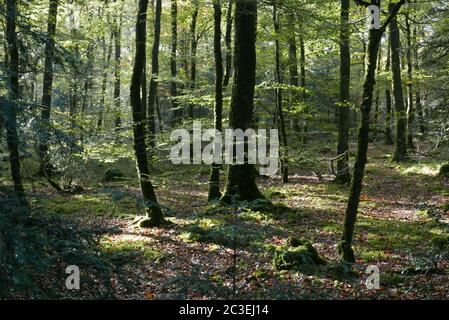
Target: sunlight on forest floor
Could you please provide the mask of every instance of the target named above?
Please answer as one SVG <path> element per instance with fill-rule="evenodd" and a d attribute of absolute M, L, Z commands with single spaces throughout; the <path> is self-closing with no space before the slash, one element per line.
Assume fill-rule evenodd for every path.
<path fill-rule="evenodd" d="M 357 263 L 351 273 L 338 263 L 337 246 L 341 235 L 348 188 L 336 185 L 325 175 L 321 181 L 309 172 L 293 172 L 290 183 L 285 185 L 277 178 L 259 180 L 260 189 L 276 205 L 272 208 L 257 207 L 244 209 L 238 212 L 215 205 L 206 204 L 208 167 L 193 167 L 188 171 L 169 166 L 154 177 L 160 202 L 171 209 L 167 218 L 175 224 L 168 227 L 143 230 L 137 228 L 131 223 L 136 214 L 143 214 L 137 200 L 139 192 L 134 180 L 116 181 L 112 183 L 101 182 L 81 195 L 65 196 L 54 194 L 49 198 L 41 195 L 54 192 L 37 184 L 30 186 L 33 206 L 42 209 L 50 215 L 68 215 L 98 227 L 105 223 L 114 225 L 116 232 L 103 234 L 100 241 L 100 250 L 110 262 L 126 271 L 127 283 L 115 279 L 115 294 L 122 298 L 152 299 L 175 298 L 211 299 L 233 297 L 233 250 L 237 250 L 236 261 L 236 298 L 284 298 L 289 299 L 312 298 L 419 298 L 432 297 L 447 298 L 447 275 L 442 275 L 437 271 L 446 269 L 449 263 L 448 254 L 449 242 L 446 225 L 433 217 L 431 211 L 449 201 L 448 186 L 435 177 L 441 163 L 424 161 L 403 165 L 392 164 L 375 149 L 371 149 L 354 241 Z M 291 236 L 309 239 L 317 250 L 330 263 L 325 267 L 318 267 L 313 272 L 277 271 L 272 262 L 275 251 Z M 364 283 L 366 278 L 365 267 L 374 264 L 380 268 L 381 290 L 366 290 Z"/>

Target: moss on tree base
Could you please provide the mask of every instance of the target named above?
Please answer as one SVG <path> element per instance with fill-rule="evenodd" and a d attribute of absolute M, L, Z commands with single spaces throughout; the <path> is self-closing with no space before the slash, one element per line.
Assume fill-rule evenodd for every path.
<path fill-rule="evenodd" d="M 292 238 L 287 238 L 287 245 L 283 247 L 276 251 L 275 256 L 273 260 L 274 267 L 278 270 L 291 270 L 293 269 L 300 270 L 304 268 L 308 268 L 326 264 L 325 259 L 320 256 L 310 241 L 304 239 Z"/>
<path fill-rule="evenodd" d="M 449 163 L 445 164 L 440 168 L 440 170 L 438 176 L 441 177 L 449 177 Z"/>

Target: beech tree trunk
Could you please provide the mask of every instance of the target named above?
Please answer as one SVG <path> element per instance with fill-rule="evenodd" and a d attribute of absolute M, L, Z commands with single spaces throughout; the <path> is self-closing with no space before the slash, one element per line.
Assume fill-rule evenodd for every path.
<path fill-rule="evenodd" d="M 52 97 L 53 79 L 53 69 L 54 55 L 55 39 L 58 4 L 58 0 L 50 0 L 49 6 L 47 26 L 47 40 L 45 48 L 45 56 L 43 82 L 42 105 L 41 118 L 43 131 L 42 129 L 40 142 L 38 147 L 40 160 L 40 167 L 39 174 L 52 174 L 52 168 L 50 164 L 48 151 L 49 147 L 48 142 L 49 138 L 50 122 Z"/>
<path fill-rule="evenodd" d="M 392 107 L 391 92 L 388 86 L 392 86 L 390 82 L 386 87 L 385 92 L 385 100 L 386 104 L 385 109 L 385 144 L 388 145 L 393 145 L 393 140 L 391 130 L 391 115 Z M 389 72 L 391 68 L 390 67 L 391 52 L 389 42 L 388 44 L 388 48 L 386 64 L 385 69 L 386 72 Z"/>
<path fill-rule="evenodd" d="M 226 24 L 225 37 L 226 59 L 226 65 L 224 78 L 223 83 L 224 89 L 228 86 L 232 71 L 232 31 L 233 21 L 232 17 L 233 5 L 234 0 L 227 0 L 229 1 L 226 15 Z"/>
<path fill-rule="evenodd" d="M 233 85 L 229 121 L 231 129 L 240 129 L 245 130 L 252 127 L 253 123 L 255 78 L 256 58 L 256 49 L 255 45 L 256 37 L 257 13 L 257 2 L 253 0 L 236 0 L 235 14 L 234 19 L 235 28 L 234 39 L 234 66 Z M 256 172 L 254 166 L 248 163 L 240 165 L 230 165 L 227 178 L 227 183 L 222 200 L 227 203 L 232 202 L 234 196 L 241 200 L 252 201 L 263 197 L 256 184 L 255 180 Z"/>
<path fill-rule="evenodd" d="M 192 18 L 190 28 L 190 39 L 191 43 L 190 48 L 191 61 L 190 68 L 190 89 L 191 91 L 195 90 L 196 84 L 196 64 L 197 42 L 198 44 L 196 32 L 197 21 L 199 10 L 199 5 L 197 0 L 192 0 L 193 10 L 192 14 Z M 190 102 L 189 107 L 189 116 L 191 120 L 194 116 L 194 104 Z"/>
<path fill-rule="evenodd" d="M 222 130 L 222 126 L 223 90 L 223 64 L 221 42 L 221 19 L 222 13 L 220 0 L 214 0 L 213 9 L 214 7 L 214 46 L 215 68 L 216 71 L 215 88 L 214 123 L 215 129 L 221 132 Z M 220 190 L 220 171 L 221 165 L 213 163 L 209 180 L 209 190 L 208 199 L 209 201 L 219 199 L 221 195 Z"/>
<path fill-rule="evenodd" d="M 175 123 L 181 119 L 182 115 L 181 109 L 179 109 L 179 104 L 176 98 L 178 94 L 177 91 L 177 43 L 178 39 L 177 30 L 177 0 L 171 0 L 171 34 L 172 38 L 171 42 L 171 49 L 170 66 L 171 76 L 170 89 L 172 104 L 173 115 L 173 119 Z"/>
<path fill-rule="evenodd" d="M 115 51 L 115 55 L 114 84 L 114 93 L 115 115 L 115 127 L 118 128 L 121 126 L 121 16 L 119 20 L 114 35 Z"/>
<path fill-rule="evenodd" d="M 408 99 L 407 120 L 407 133 L 408 131 L 407 140 L 407 144 L 410 149 L 414 149 L 415 148 L 413 140 L 413 130 L 415 117 L 415 113 L 413 101 L 413 85 L 412 87 L 413 75 L 412 46 L 411 31 L 409 13 L 408 7 L 405 16 L 406 37 L 407 43 L 406 55 L 407 65 L 407 95 Z"/>
<path fill-rule="evenodd" d="M 131 81 L 130 94 L 130 100 L 132 109 L 133 127 L 134 147 L 138 173 L 142 195 L 146 202 L 147 208 L 147 221 L 145 225 L 141 224 L 141 226 L 155 226 L 160 225 L 163 221 L 163 217 L 161 209 L 158 204 L 154 189 L 150 179 L 150 173 L 148 164 L 147 151 L 145 132 L 145 126 L 143 122 L 143 111 L 141 97 L 142 76 L 146 51 L 146 20 L 148 0 L 139 0 L 139 3 L 136 26 L 136 48 L 135 59 Z"/>

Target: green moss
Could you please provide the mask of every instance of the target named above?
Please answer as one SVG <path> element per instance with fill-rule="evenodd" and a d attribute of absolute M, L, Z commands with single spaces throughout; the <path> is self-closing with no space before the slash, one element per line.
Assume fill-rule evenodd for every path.
<path fill-rule="evenodd" d="M 119 180 L 123 178 L 124 176 L 124 175 L 120 170 L 116 169 L 108 169 L 104 172 L 103 177 L 103 181 L 106 182 L 111 182 Z"/>
<path fill-rule="evenodd" d="M 432 244 L 440 249 L 443 249 L 448 247 L 449 245 L 449 235 L 447 234 L 443 234 L 445 235 L 438 235 L 434 236 L 432 240 Z"/>
<path fill-rule="evenodd" d="M 448 177 L 449 175 L 449 163 L 442 165 L 439 171 L 439 174 L 437 174 L 441 177 Z"/>
<path fill-rule="evenodd" d="M 120 240 L 116 241 L 106 238 L 104 238 L 100 243 L 102 254 L 110 261 L 117 265 L 124 265 L 133 262 L 150 262 L 148 261 L 160 262 L 168 256 L 165 253 L 160 251 L 147 241 L 137 240 Z"/>
<path fill-rule="evenodd" d="M 282 247 L 276 251 L 274 256 L 273 263 L 274 267 L 278 270 L 301 270 L 305 268 L 312 268 L 317 266 L 326 264 L 326 261 L 319 255 L 317 251 L 313 246 L 311 242 L 303 239 L 291 238 L 290 242 L 298 246 L 292 246 Z"/>

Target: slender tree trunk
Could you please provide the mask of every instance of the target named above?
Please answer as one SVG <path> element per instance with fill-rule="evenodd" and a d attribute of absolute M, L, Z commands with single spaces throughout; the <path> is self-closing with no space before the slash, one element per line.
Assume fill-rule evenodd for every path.
<path fill-rule="evenodd" d="M 424 121 L 423 111 L 421 99 L 421 94 L 419 88 L 416 88 L 416 108 L 418 119 L 418 124 L 420 133 L 424 135 L 426 131 L 426 127 Z M 413 53 L 414 57 L 414 63 L 415 69 L 418 73 L 419 69 L 419 55 L 418 48 L 417 33 L 417 29 L 415 26 L 413 33 L 414 42 L 415 46 Z"/>
<path fill-rule="evenodd" d="M 156 145 L 156 141 L 155 137 L 156 131 L 156 123 L 155 119 L 156 107 L 157 91 L 159 71 L 159 48 L 160 44 L 161 22 L 161 13 L 162 7 L 161 0 L 156 0 L 156 6 L 154 20 L 154 33 L 152 51 L 152 60 L 151 64 L 152 68 L 150 82 L 148 98 L 148 132 L 150 148 L 154 149 Z"/>
<path fill-rule="evenodd" d="M 385 144 L 388 145 L 393 145 L 393 142 L 391 130 L 391 115 L 392 107 L 391 92 L 389 88 L 391 85 L 391 83 L 388 83 L 385 90 L 386 107 L 385 112 Z M 391 54 L 390 45 L 388 42 L 388 47 L 387 58 L 386 62 L 385 71 L 388 72 L 390 71 L 390 64 Z"/>
<path fill-rule="evenodd" d="M 173 116 L 174 123 L 178 122 L 182 117 L 181 110 L 178 103 L 177 98 L 178 93 L 177 92 L 177 44 L 178 39 L 177 30 L 177 0 L 171 0 L 171 34 L 172 38 L 170 64 L 171 76 L 171 80 L 170 87 L 172 104 Z"/>
<path fill-rule="evenodd" d="M 281 166 L 282 179 L 284 183 L 288 183 L 288 165 L 287 161 L 288 157 L 287 150 L 288 146 L 285 125 L 283 112 L 282 99 L 282 88 L 276 88 L 276 98 L 277 114 L 279 122 L 278 121 L 281 134 L 281 143 L 284 150 L 282 151 Z M 282 83 L 280 53 L 279 37 L 280 35 L 280 24 L 279 17 L 277 11 L 277 5 L 276 0 L 273 5 L 273 21 L 275 33 L 275 54 L 276 76 L 276 81 L 279 87 Z"/>
<path fill-rule="evenodd" d="M 393 161 L 404 161 L 407 157 L 407 136 L 406 132 L 407 128 L 407 120 L 404 104 L 401 75 L 400 52 L 401 47 L 399 30 L 397 20 L 395 17 L 391 22 L 389 30 L 390 30 L 390 40 L 392 64 L 393 82 L 393 90 L 396 121 L 396 126 L 395 149 L 393 157 Z M 392 9 L 392 4 L 390 4 L 388 9 Z"/>
<path fill-rule="evenodd" d="M 110 62 L 112 55 L 113 34 L 112 32 L 109 41 L 109 45 L 106 45 L 106 39 L 103 40 L 103 69 L 101 89 L 100 106 L 99 114 L 97 122 L 97 129 L 101 130 L 103 128 L 105 120 L 104 115 L 105 109 L 106 92 L 108 76 L 108 73 Z M 108 112 L 105 113 L 108 114 Z"/>
<path fill-rule="evenodd" d="M 21 176 L 21 167 L 19 151 L 19 141 L 17 129 L 17 118 L 16 101 L 19 97 L 19 56 L 16 30 L 17 10 L 16 0 L 6 0 L 6 38 L 9 50 L 8 51 L 9 60 L 8 71 L 9 101 L 1 101 L 2 107 L 4 114 L 4 121 L 6 129 L 6 141 L 9 152 L 10 168 L 14 189 L 19 205 L 25 209 L 29 208 L 24 189 Z"/>
<path fill-rule="evenodd" d="M 229 82 L 232 72 L 232 29 L 233 23 L 232 14 L 233 4 L 235 0 L 228 0 L 228 6 L 226 16 L 226 25 L 225 36 L 226 58 L 226 63 L 225 74 L 223 82 L 223 86 L 226 88 L 228 86 Z"/>
<path fill-rule="evenodd" d="M 343 234 L 341 242 L 339 245 L 339 252 L 343 260 L 349 262 L 355 262 L 354 252 L 352 248 L 352 242 L 362 188 L 365 167 L 367 160 L 367 154 L 369 141 L 370 119 L 370 114 L 373 100 L 373 96 L 375 81 L 377 58 L 382 36 L 385 30 L 388 25 L 396 15 L 405 0 L 400 0 L 395 6 L 390 8 L 390 15 L 380 29 L 373 29 L 369 30 L 365 77 L 363 87 L 363 91 L 361 109 L 362 118 L 358 134 L 358 144 L 356 158 L 351 183 L 347 206 L 345 214 Z"/>
<path fill-rule="evenodd" d="M 413 129 L 415 116 L 415 112 L 413 102 L 413 90 L 412 86 L 413 76 L 412 46 L 411 31 L 409 15 L 409 9 L 408 7 L 405 16 L 406 35 L 407 45 L 406 53 L 407 65 L 407 77 L 408 75 L 407 83 L 408 103 L 407 116 L 408 114 L 407 121 L 407 129 L 408 134 L 407 139 L 407 144 L 410 149 L 414 149 L 413 136 Z"/>
<path fill-rule="evenodd" d="M 47 40 L 45 48 L 45 56 L 43 82 L 42 108 L 41 115 L 43 132 L 42 130 L 39 146 L 40 168 L 39 173 L 42 174 L 46 173 L 51 174 L 52 169 L 50 164 L 48 151 L 49 147 L 48 145 L 50 125 L 51 106 L 52 98 L 53 74 L 54 49 L 55 45 L 55 39 L 58 4 L 58 0 L 50 0 L 49 6 L 47 26 Z"/>
<path fill-rule="evenodd" d="M 121 127 L 122 122 L 121 119 L 121 16 L 117 24 L 116 29 L 114 32 L 115 59 L 114 68 L 114 94 L 115 116 L 115 127 L 117 128 Z"/>
<path fill-rule="evenodd" d="M 301 34 L 299 38 L 300 50 L 300 70 L 301 86 L 304 90 L 306 87 L 306 80 L 305 63 L 306 65 L 305 56 L 305 45 L 304 40 L 302 35 Z M 308 141 L 308 123 L 307 119 L 304 119 L 303 124 L 303 134 L 302 141 L 305 145 Z M 307 94 L 304 92 L 302 95 L 302 99 L 305 104 L 306 102 Z M 306 116 L 307 118 L 308 109 L 307 107 L 305 114 L 306 112 Z"/>
<path fill-rule="evenodd" d="M 154 189 L 150 179 L 150 174 L 147 155 L 147 148 L 145 138 L 145 126 L 143 122 L 143 117 L 141 97 L 142 76 L 144 64 L 146 48 L 146 20 L 148 0 L 139 0 L 139 3 L 136 26 L 136 49 L 134 66 L 131 80 L 130 95 L 130 100 L 132 109 L 133 125 L 134 147 L 138 172 L 142 195 L 147 203 L 147 220 L 141 221 L 141 226 L 143 227 L 160 225 L 163 221 L 163 217 L 161 209 L 158 204 Z"/>
<path fill-rule="evenodd" d="M 196 33 L 196 29 L 197 21 L 199 10 L 199 5 L 197 0 L 192 0 L 193 10 L 192 14 L 192 18 L 190 28 L 190 39 L 191 43 L 190 52 L 191 59 L 190 72 L 190 90 L 193 92 L 196 86 L 196 62 L 197 44 L 198 42 Z M 189 107 L 189 116 L 192 120 L 194 116 L 194 104 L 190 102 Z"/>
<path fill-rule="evenodd" d="M 295 18 L 293 14 L 288 15 L 289 26 L 290 30 L 289 31 L 288 43 L 289 49 L 288 57 L 289 65 L 289 69 L 290 85 L 293 87 L 299 87 L 298 61 L 297 60 L 297 47 L 295 33 Z M 291 127 L 295 132 L 299 132 L 300 130 L 298 115 L 295 112 L 291 121 Z M 299 99 L 299 93 L 292 88 L 292 92 L 290 98 L 292 106 L 297 106 Z"/>
<path fill-rule="evenodd" d="M 214 0 L 214 51 L 216 75 L 215 84 L 215 95 L 214 118 L 214 125 L 216 130 L 222 132 L 222 126 L 223 90 L 223 64 L 221 42 L 221 19 L 222 13 L 220 0 Z M 212 166 L 209 181 L 209 190 L 208 199 L 209 201 L 219 199 L 221 195 L 220 190 L 220 171 L 221 165 L 214 163 Z"/>
<path fill-rule="evenodd" d="M 348 152 L 349 148 L 349 113 L 350 109 L 349 105 L 350 101 L 350 49 L 350 40 L 349 17 L 350 0 L 341 0 L 340 25 L 340 103 L 338 107 L 338 132 L 337 155 L 342 155 Z M 348 165 L 348 157 L 347 155 L 340 158 L 337 163 L 337 169 L 338 175 L 335 181 L 341 184 L 346 184 L 350 182 L 350 173 Z"/>
<path fill-rule="evenodd" d="M 229 120 L 231 129 L 241 129 L 244 131 L 253 125 L 254 101 L 256 58 L 256 49 L 255 45 L 256 37 L 257 15 L 257 2 L 252 0 L 236 0 L 236 4 L 234 21 L 235 25 L 234 42 L 234 66 L 233 85 Z M 249 164 L 246 158 L 246 163 L 241 165 L 230 165 L 227 178 L 227 183 L 224 194 L 222 198 L 223 202 L 231 202 L 234 195 L 241 200 L 246 200 L 251 201 L 263 197 L 256 184 L 255 179 L 256 174 L 254 165 Z"/>

